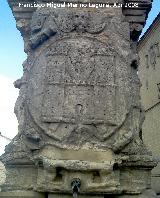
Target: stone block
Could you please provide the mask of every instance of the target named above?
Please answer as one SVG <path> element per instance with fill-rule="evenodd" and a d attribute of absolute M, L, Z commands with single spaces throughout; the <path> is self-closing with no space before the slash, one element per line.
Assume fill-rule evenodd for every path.
<path fill-rule="evenodd" d="M 69 195 L 61 194 L 50 194 L 49 193 L 48 198 L 71 198 L 74 196 L 67 194 Z M 104 195 L 78 195 L 78 198 L 104 198 Z"/>
<path fill-rule="evenodd" d="M 39 193 L 31 191 L 10 191 L 6 192 L 0 192 L 0 198 L 45 198 L 45 195 L 43 193 Z"/>

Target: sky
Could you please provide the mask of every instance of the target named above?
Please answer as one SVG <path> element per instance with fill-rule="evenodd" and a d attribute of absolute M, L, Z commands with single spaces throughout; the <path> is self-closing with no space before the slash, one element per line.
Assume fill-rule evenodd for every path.
<path fill-rule="evenodd" d="M 11 11 L 7 3 L 7 0 L 0 0 L 0 57 L 0 132 L 7 137 L 12 138 L 17 134 L 18 130 L 18 123 L 15 115 L 14 114 L 14 106 L 16 99 L 18 95 L 19 90 L 14 88 L 13 83 L 14 81 L 22 76 L 22 62 L 26 59 L 26 55 L 24 52 L 24 47 L 23 40 L 20 33 L 16 28 L 16 23 Z M 152 9 L 148 17 L 147 22 L 143 30 L 142 35 L 145 32 L 160 11 L 160 0 L 153 0 Z M 0 154 L 4 153 L 4 148 L 8 141 L 0 137 Z"/>

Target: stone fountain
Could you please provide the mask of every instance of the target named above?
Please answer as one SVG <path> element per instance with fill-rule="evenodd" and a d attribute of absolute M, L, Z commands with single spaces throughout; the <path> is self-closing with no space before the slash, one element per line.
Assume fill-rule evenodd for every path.
<path fill-rule="evenodd" d="M 64 2 L 60 0 L 49 1 L 45 0 L 40 1 L 24 0 L 8 0 L 19 29 L 24 40 L 24 49 L 27 54 L 27 58 L 23 65 L 23 77 L 14 83 L 15 87 L 21 89 L 15 107 L 15 111 L 19 124 L 19 130 L 18 134 L 5 149 L 5 154 L 0 157 L 6 169 L 6 181 L 1 187 L 0 197 L 57 198 L 68 198 L 72 197 L 89 198 L 156 198 L 155 194 L 151 188 L 151 170 L 156 164 L 152 158 L 152 155 L 145 146 L 141 137 L 141 128 L 144 118 L 139 96 L 140 82 L 137 75 L 139 60 L 136 48 L 138 39 L 151 6 L 151 0 L 122 0 L 117 3 L 113 0 L 96 0 L 92 2 L 88 0 L 68 0 Z"/>

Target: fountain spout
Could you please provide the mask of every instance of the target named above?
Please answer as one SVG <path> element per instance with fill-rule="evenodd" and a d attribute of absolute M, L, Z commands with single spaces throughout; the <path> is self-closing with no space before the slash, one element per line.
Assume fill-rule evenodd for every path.
<path fill-rule="evenodd" d="M 73 198 L 77 198 L 79 191 L 80 193 L 81 180 L 78 178 L 74 178 L 71 183 L 72 192 L 73 194 Z"/>

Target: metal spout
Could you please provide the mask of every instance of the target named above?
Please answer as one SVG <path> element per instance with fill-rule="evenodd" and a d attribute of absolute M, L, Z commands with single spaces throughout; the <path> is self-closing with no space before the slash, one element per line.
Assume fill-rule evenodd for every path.
<path fill-rule="evenodd" d="M 71 185 L 73 196 L 73 198 L 77 198 L 79 191 L 80 193 L 81 180 L 78 178 L 76 178 L 72 180 Z"/>

